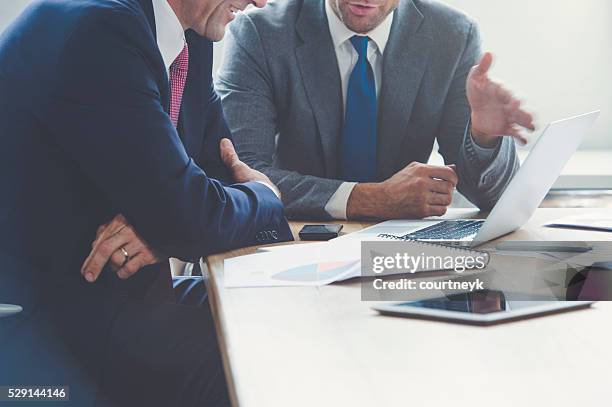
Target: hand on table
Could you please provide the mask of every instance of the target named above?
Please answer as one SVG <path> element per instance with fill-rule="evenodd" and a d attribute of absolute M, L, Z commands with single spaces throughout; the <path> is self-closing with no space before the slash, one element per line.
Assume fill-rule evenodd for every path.
<path fill-rule="evenodd" d="M 414 162 L 384 182 L 376 184 L 360 184 L 356 185 L 349 199 L 347 207 L 347 218 L 352 219 L 366 218 L 387 219 L 420 219 L 432 216 L 441 216 L 445 214 L 452 201 L 454 190 L 459 181 L 456 172 L 455 166 L 434 166 Z"/>
<path fill-rule="evenodd" d="M 117 215 L 110 223 L 103 225 L 98 228 L 96 240 L 92 243 L 92 251 L 82 266 L 81 273 L 90 284 L 96 281 L 107 262 L 121 279 L 127 279 L 136 273 L 145 266 L 158 263 L 163 260 L 154 252 L 129 224 L 123 215 Z"/>
<path fill-rule="evenodd" d="M 471 108 L 472 136 L 478 145 L 487 148 L 492 148 L 497 144 L 500 138 L 506 136 L 513 137 L 522 144 L 526 144 L 527 140 L 521 128 L 525 128 L 531 131 L 535 130 L 534 119 L 530 113 L 521 108 L 521 101 L 515 98 L 511 92 L 489 78 L 488 74 L 493 62 L 493 55 L 486 52 L 479 64 L 472 69 L 468 77 L 466 86 L 468 102 Z"/>

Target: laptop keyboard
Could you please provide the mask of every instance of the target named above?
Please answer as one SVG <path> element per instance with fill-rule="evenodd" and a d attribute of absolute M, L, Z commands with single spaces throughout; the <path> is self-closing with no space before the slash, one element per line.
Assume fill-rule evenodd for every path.
<path fill-rule="evenodd" d="M 458 240 L 466 238 L 477 233 L 484 223 L 482 220 L 460 220 L 458 221 L 444 221 L 431 226 L 408 234 L 401 237 L 402 240 Z"/>

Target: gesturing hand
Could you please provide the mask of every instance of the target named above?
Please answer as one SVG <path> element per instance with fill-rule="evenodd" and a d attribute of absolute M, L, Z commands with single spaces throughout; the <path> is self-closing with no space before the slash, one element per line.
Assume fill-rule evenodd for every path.
<path fill-rule="evenodd" d="M 222 139 L 220 143 L 220 152 L 222 160 L 227 168 L 229 169 L 235 182 L 239 183 L 254 182 L 259 182 L 264 184 L 271 188 L 275 193 L 276 195 L 280 197 L 280 192 L 277 187 L 273 184 L 267 176 L 260 172 L 251 168 L 246 164 L 240 160 L 236 152 L 232 143 L 229 139 Z"/>
<path fill-rule="evenodd" d="M 484 147 L 491 147 L 495 146 L 499 137 L 508 136 L 515 138 L 522 144 L 526 144 L 527 140 L 521 131 L 521 127 L 533 131 L 535 128 L 532 115 L 521 108 L 521 101 L 517 99 L 506 89 L 502 85 L 491 80 L 488 76 L 488 72 L 493 62 L 493 55 L 486 52 L 479 64 L 472 69 L 467 80 L 467 96 L 472 112 L 472 136 L 478 144 Z"/>
<path fill-rule="evenodd" d="M 145 266 L 158 263 L 162 261 L 136 232 L 122 215 L 118 215 L 109 223 L 98 228 L 96 240 L 92 243 L 92 250 L 82 267 L 81 272 L 87 281 L 91 283 L 95 282 L 105 265 L 110 262 L 111 267 L 121 279 L 127 279 Z"/>

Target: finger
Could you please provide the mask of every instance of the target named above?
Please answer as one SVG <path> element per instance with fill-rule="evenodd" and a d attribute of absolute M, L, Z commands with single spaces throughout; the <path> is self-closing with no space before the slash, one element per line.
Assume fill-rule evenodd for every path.
<path fill-rule="evenodd" d="M 457 175 L 455 171 L 448 167 L 432 166 L 428 165 L 426 167 L 429 177 L 433 179 L 435 178 L 449 182 L 455 186 L 458 184 L 458 179 Z"/>
<path fill-rule="evenodd" d="M 137 272 L 144 266 L 143 261 L 144 256 L 139 254 L 140 255 L 135 256 L 131 259 L 122 267 L 117 270 L 117 276 L 122 279 L 128 279 Z"/>
<path fill-rule="evenodd" d="M 519 142 L 519 144 L 523 146 L 527 144 L 528 140 L 521 131 L 518 127 L 514 126 L 509 129 L 508 134 L 508 135 L 512 137 Z"/>
<path fill-rule="evenodd" d="M 149 250 L 146 245 L 147 244 L 138 238 L 134 240 L 132 240 L 127 244 L 124 247 L 130 257 L 131 258 L 145 251 Z"/>
<path fill-rule="evenodd" d="M 121 268 L 126 262 L 126 258 L 121 250 L 121 248 L 113 253 L 109 261 L 109 265 L 112 270 L 117 270 Z"/>
<path fill-rule="evenodd" d="M 119 233 L 122 229 L 126 227 L 128 223 L 126 218 L 121 214 L 119 214 L 110 222 L 99 227 L 96 239 L 92 244 L 92 250 L 90 254 L 84 262 L 81 269 L 81 273 L 87 278 L 92 279 L 92 283 L 97 277 L 95 274 L 89 275 L 85 273 L 85 269 L 90 267 L 96 253 L 99 245 L 108 238 L 113 235 Z"/>
<path fill-rule="evenodd" d="M 449 207 L 445 206 L 429 205 L 427 209 L 427 210 L 429 214 L 428 216 L 441 216 L 445 215 Z"/>
<path fill-rule="evenodd" d="M 523 127 L 532 131 L 535 131 L 534 119 L 533 115 L 526 111 L 521 109 L 516 109 L 513 113 L 513 122 Z"/>
<path fill-rule="evenodd" d="M 128 260 L 140 254 L 146 247 L 144 243 L 137 239 L 133 238 L 130 242 L 126 244 L 123 248 L 128 254 Z M 120 247 L 118 250 L 114 252 L 110 260 L 110 265 L 113 270 L 117 270 L 126 264 L 126 257 Z"/>
<path fill-rule="evenodd" d="M 107 264 L 114 252 L 129 242 L 129 236 L 123 230 L 113 235 L 102 241 L 93 249 L 91 254 L 85 262 L 82 271 L 82 273 L 87 281 L 91 283 L 96 281 L 103 268 Z"/>
<path fill-rule="evenodd" d="M 434 206 L 449 206 L 452 202 L 452 195 L 447 194 L 431 193 L 428 197 L 428 204 Z"/>
<path fill-rule="evenodd" d="M 221 156 L 222 160 L 226 166 L 230 168 L 240 164 L 239 158 L 232 143 L 229 139 L 225 138 L 221 140 L 220 145 Z"/>
<path fill-rule="evenodd" d="M 108 224 L 104 224 L 104 225 L 99 226 L 96 232 L 96 238 L 98 238 L 99 237 L 101 233 L 103 233 L 106 228 L 107 228 Z"/>
<path fill-rule="evenodd" d="M 123 215 L 117 215 L 112 221 L 107 224 L 101 234 L 104 234 L 103 239 L 113 234 L 117 233 L 126 226 L 129 224 Z"/>
<path fill-rule="evenodd" d="M 118 277 L 122 279 L 127 279 L 135 274 L 144 267 L 148 265 L 154 264 L 158 261 L 154 256 L 145 254 L 146 253 L 141 253 L 131 259 L 126 265 L 120 268 L 117 272 Z"/>
<path fill-rule="evenodd" d="M 493 61 L 493 56 L 490 52 L 486 52 L 481 59 L 478 65 L 476 66 L 474 70 L 474 74 L 478 76 L 486 76 L 489 71 L 492 65 Z"/>
<path fill-rule="evenodd" d="M 431 179 L 429 183 L 429 190 L 436 193 L 441 194 L 451 195 L 454 191 L 455 185 L 448 181 L 443 180 Z"/>
<path fill-rule="evenodd" d="M 517 99 L 513 99 L 508 104 L 504 106 L 504 112 L 510 125 L 514 126 L 518 124 L 523 127 L 532 131 L 536 130 L 533 122 L 534 118 L 532 114 L 520 108 L 522 103 Z"/>
<path fill-rule="evenodd" d="M 106 239 L 114 234 L 118 233 L 128 225 L 117 220 L 118 222 L 100 226 L 98 230 L 96 239 L 92 243 L 92 251 L 99 244 Z"/>
<path fill-rule="evenodd" d="M 107 225 L 92 243 L 92 250 L 89 255 L 84 262 L 81 269 L 81 273 L 84 274 L 84 270 L 91 262 L 94 255 L 97 251 L 98 246 L 104 241 L 115 234 L 121 232 L 121 230 L 128 225 L 121 223 L 121 221 L 116 218 L 111 223 Z"/>

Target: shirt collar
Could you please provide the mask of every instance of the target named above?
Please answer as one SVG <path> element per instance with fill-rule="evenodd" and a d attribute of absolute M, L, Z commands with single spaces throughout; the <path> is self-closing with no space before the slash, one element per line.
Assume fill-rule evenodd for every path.
<path fill-rule="evenodd" d="M 152 0 L 153 7 L 154 11 L 157 36 L 157 43 L 166 68 L 168 71 L 171 65 L 178 56 L 184 47 L 186 41 L 183 28 L 178 18 L 169 4 L 167 0 Z"/>
<path fill-rule="evenodd" d="M 325 9 L 327 16 L 331 37 L 335 48 L 337 48 L 343 44 L 348 40 L 355 35 L 364 35 L 362 34 L 358 34 L 350 30 L 341 20 L 336 14 L 331 7 L 328 0 L 325 0 Z M 367 34 L 376 45 L 381 55 L 383 54 L 389 37 L 393 20 L 393 13 L 390 13 L 376 28 L 368 33 Z"/>

